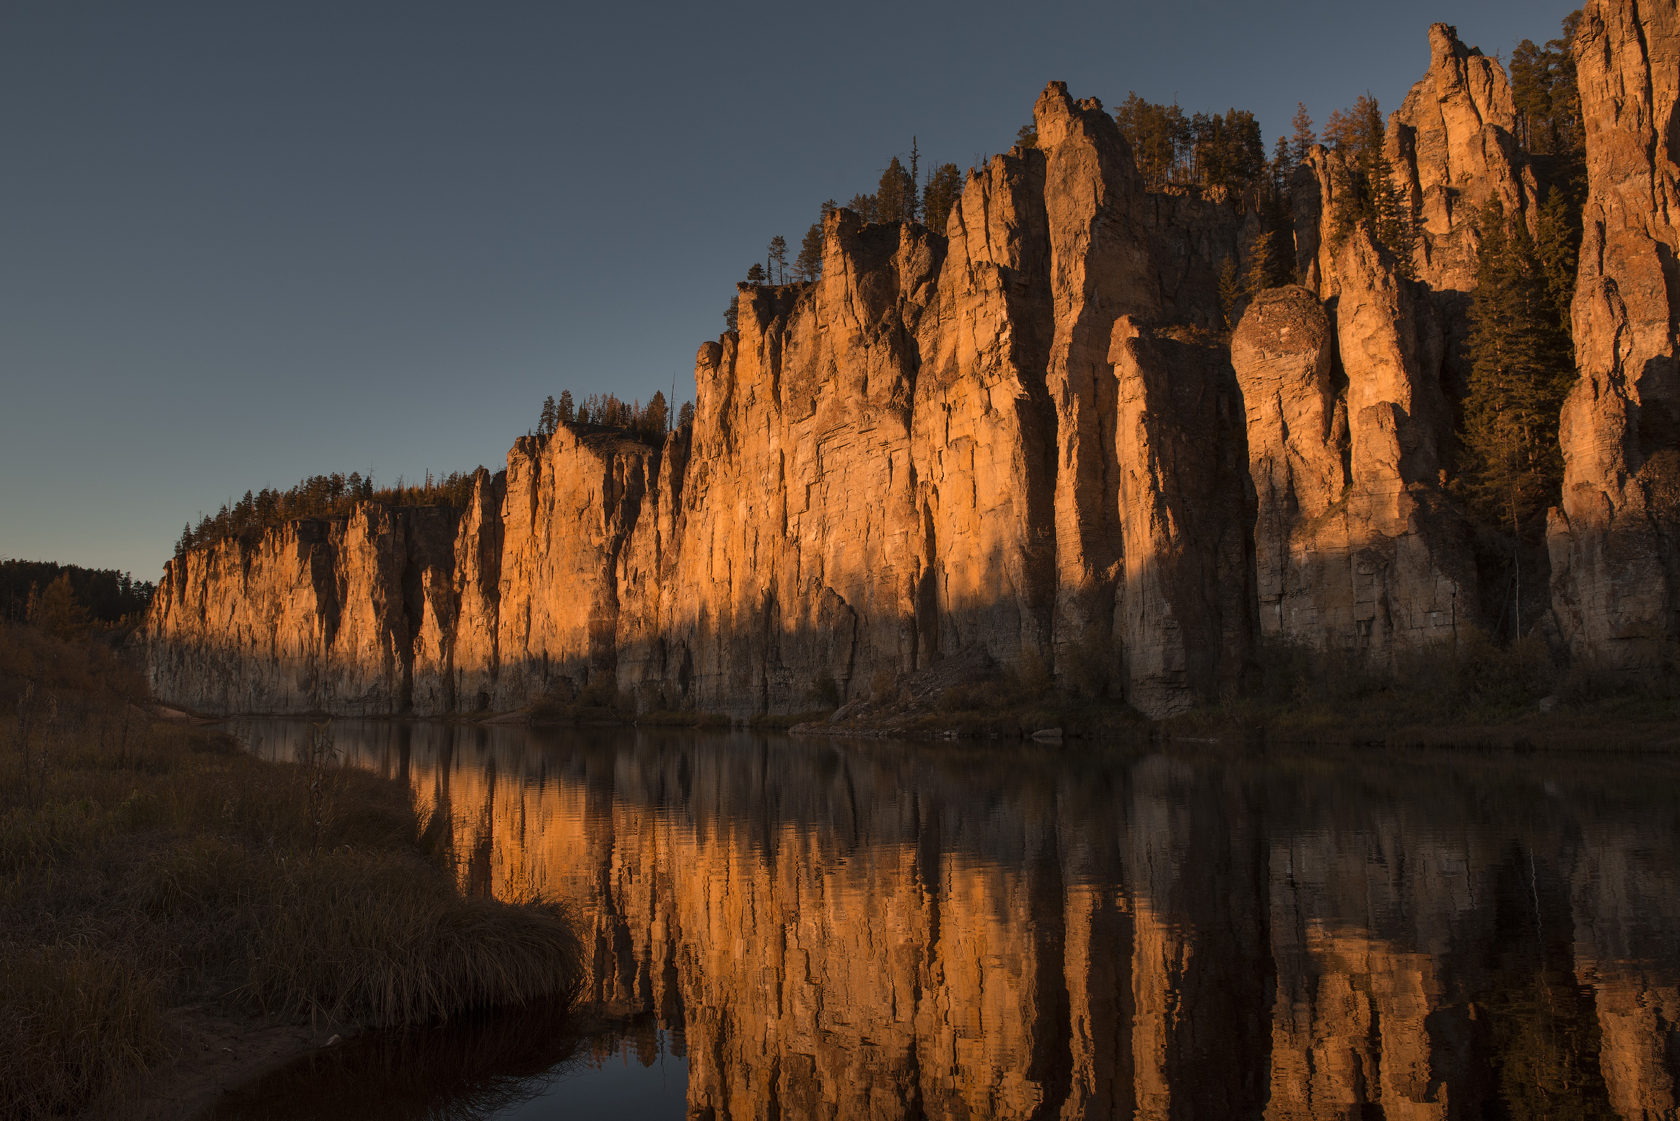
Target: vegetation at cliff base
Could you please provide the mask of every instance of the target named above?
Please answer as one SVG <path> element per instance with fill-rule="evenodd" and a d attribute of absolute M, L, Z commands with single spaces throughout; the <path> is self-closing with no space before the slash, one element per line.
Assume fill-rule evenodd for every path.
<path fill-rule="evenodd" d="M 58 1117 L 146 1092 L 147 1078 L 166 1070 L 196 1009 L 263 1022 L 298 1018 L 346 1026 L 420 1023 L 476 1007 L 570 999 L 581 969 L 570 923 L 549 907 L 464 898 L 457 887 L 452 853 L 422 827 L 403 785 L 334 764 L 329 727 L 320 728 L 308 760 L 288 765 L 259 762 L 220 733 L 156 718 L 142 681 L 105 645 L 11 623 L 0 624 L 0 962 L 0 1100 L 10 1118 Z"/>

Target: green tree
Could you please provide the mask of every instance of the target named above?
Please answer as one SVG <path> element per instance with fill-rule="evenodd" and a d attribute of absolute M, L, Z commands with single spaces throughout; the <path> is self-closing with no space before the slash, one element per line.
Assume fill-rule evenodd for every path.
<path fill-rule="evenodd" d="M 906 222 L 915 220 L 918 200 L 916 183 L 895 155 L 881 176 L 875 196 L 875 221 L 882 223 Z"/>
<path fill-rule="evenodd" d="M 1317 142 L 1314 123 L 1304 103 L 1298 102 L 1296 111 L 1291 122 L 1293 131 L 1290 141 L 1290 159 L 1293 164 L 1298 164 L 1306 159 Z"/>
<path fill-rule="evenodd" d="M 1036 123 L 1030 122 L 1020 127 L 1015 138 L 1015 145 L 1025 149 L 1031 149 L 1037 147 Z"/>
<path fill-rule="evenodd" d="M 738 297 L 730 299 L 723 314 L 725 325 L 727 332 L 734 333 L 738 331 Z M 583 414 L 580 408 L 579 415 L 579 423 L 583 422 Z"/>
<path fill-rule="evenodd" d="M 1471 367 L 1463 410 L 1463 491 L 1473 512 L 1489 525 L 1505 525 L 1516 535 L 1537 524 L 1560 490 L 1562 470 L 1558 432 L 1561 404 L 1574 380 L 1571 345 L 1548 280 L 1546 267 L 1522 220 L 1508 220 L 1496 203 L 1491 203 L 1477 221 L 1481 238 L 1476 288 L 1472 296 L 1468 345 Z"/>
<path fill-rule="evenodd" d="M 646 436 L 656 441 L 662 439 L 669 430 L 669 413 L 666 399 L 662 391 L 656 391 L 641 415 L 640 431 Z"/>
<path fill-rule="evenodd" d="M 786 282 L 787 249 L 787 241 L 782 235 L 778 234 L 771 239 L 768 248 L 768 258 L 766 270 L 767 275 L 775 277 L 775 283 L 781 284 Z"/>
<path fill-rule="evenodd" d="M 813 282 L 820 277 L 822 269 L 823 237 L 823 228 L 821 223 L 813 223 L 808 229 L 802 240 L 800 250 L 795 261 L 795 280 L 803 282 Z"/>
<path fill-rule="evenodd" d="M 549 436 L 555 431 L 557 419 L 557 408 L 554 396 L 550 395 L 545 398 L 541 409 L 537 431 L 538 435 Z"/>
<path fill-rule="evenodd" d="M 960 198 L 964 183 L 962 172 L 955 164 L 950 162 L 940 165 L 931 172 L 922 193 L 921 205 L 924 223 L 935 232 L 944 233 L 952 210 Z"/>
<path fill-rule="evenodd" d="M 29 621 L 41 629 L 60 638 L 71 638 L 84 631 L 88 622 L 87 613 L 77 599 L 71 583 L 70 573 L 65 571 L 47 585 L 31 605 Z"/>
<path fill-rule="evenodd" d="M 848 203 L 846 208 L 856 213 L 861 220 L 866 223 L 876 222 L 879 211 L 876 196 L 872 194 L 864 194 L 860 193 L 854 195 Z"/>
<path fill-rule="evenodd" d="M 1186 162 L 1191 146 L 1191 124 L 1177 104 L 1165 106 L 1149 102 L 1133 91 L 1115 110 L 1116 121 L 1132 152 L 1140 174 L 1150 189 L 1159 190 L 1187 176 Z"/>
<path fill-rule="evenodd" d="M 747 283 L 754 285 L 762 285 L 766 283 L 766 271 L 763 265 L 755 262 L 749 266 L 746 276 Z"/>
<path fill-rule="evenodd" d="M 559 423 L 571 424 L 575 419 L 576 411 L 571 390 L 567 389 L 562 391 L 556 406 L 556 418 Z"/>

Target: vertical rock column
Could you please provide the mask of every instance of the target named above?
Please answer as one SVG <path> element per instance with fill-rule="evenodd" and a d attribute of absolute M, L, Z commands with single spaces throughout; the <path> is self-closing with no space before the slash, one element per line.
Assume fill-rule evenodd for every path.
<path fill-rule="evenodd" d="M 1680 16 L 1673 1 L 1599 0 L 1586 6 L 1575 46 L 1589 179 L 1578 277 L 1571 317 L 1580 379 L 1566 400 L 1561 421 L 1564 479 L 1561 502 L 1548 521 L 1548 547 L 1553 567 L 1552 600 L 1559 626 L 1574 653 L 1622 669 L 1651 667 L 1680 632 L 1680 361 L 1676 351 L 1675 320 L 1680 285 L 1677 168 L 1675 108 L 1680 86 Z"/>

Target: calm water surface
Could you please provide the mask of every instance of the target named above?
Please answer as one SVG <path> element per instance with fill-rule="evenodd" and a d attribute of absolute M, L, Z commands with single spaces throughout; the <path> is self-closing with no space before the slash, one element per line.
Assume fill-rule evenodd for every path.
<path fill-rule="evenodd" d="M 331 735 L 342 759 L 408 783 L 423 811 L 449 815 L 464 888 L 509 899 L 540 892 L 573 908 L 589 955 L 584 1016 L 498 1017 L 363 1039 L 285 1070 L 230 1099 L 220 1118 L 1102 1118 L 1669 1118 L 1680 1108 L 1680 767 L 1656 758 L 1269 752 L 1163 754 L 824 742 L 747 735 L 519 729 L 334 721 Z M 289 759 L 307 739 L 308 724 L 252 720 L 238 729 L 258 755 Z"/>

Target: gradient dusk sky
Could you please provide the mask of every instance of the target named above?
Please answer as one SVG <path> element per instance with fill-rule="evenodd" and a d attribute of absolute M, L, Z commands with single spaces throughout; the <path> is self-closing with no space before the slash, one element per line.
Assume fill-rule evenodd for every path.
<path fill-rule="evenodd" d="M 658 388 L 691 399 L 694 350 L 719 332 L 734 283 L 779 232 L 795 247 L 823 201 L 873 189 L 883 166 L 917 139 L 925 167 L 949 160 L 963 167 L 1009 146 L 1047 79 L 1113 107 L 1131 91 L 1193 111 L 1253 110 L 1271 144 L 1303 100 L 1318 123 L 1368 89 L 1389 112 L 1428 66 L 1428 22 L 1455 22 L 1464 41 L 1505 58 L 1520 38 L 1551 39 L 1572 2 L 1478 0 L 1420 6 L 1365 2 L 1020 4 L 645 4 L 445 3 L 9 0 L 0 19 L 0 366 L 0 555 L 126 569 L 155 580 L 185 522 L 264 485 L 284 488 L 311 472 L 372 471 L 380 483 L 502 462 L 511 440 L 534 425 L 544 394 L 607 392 L 646 400 Z"/>

